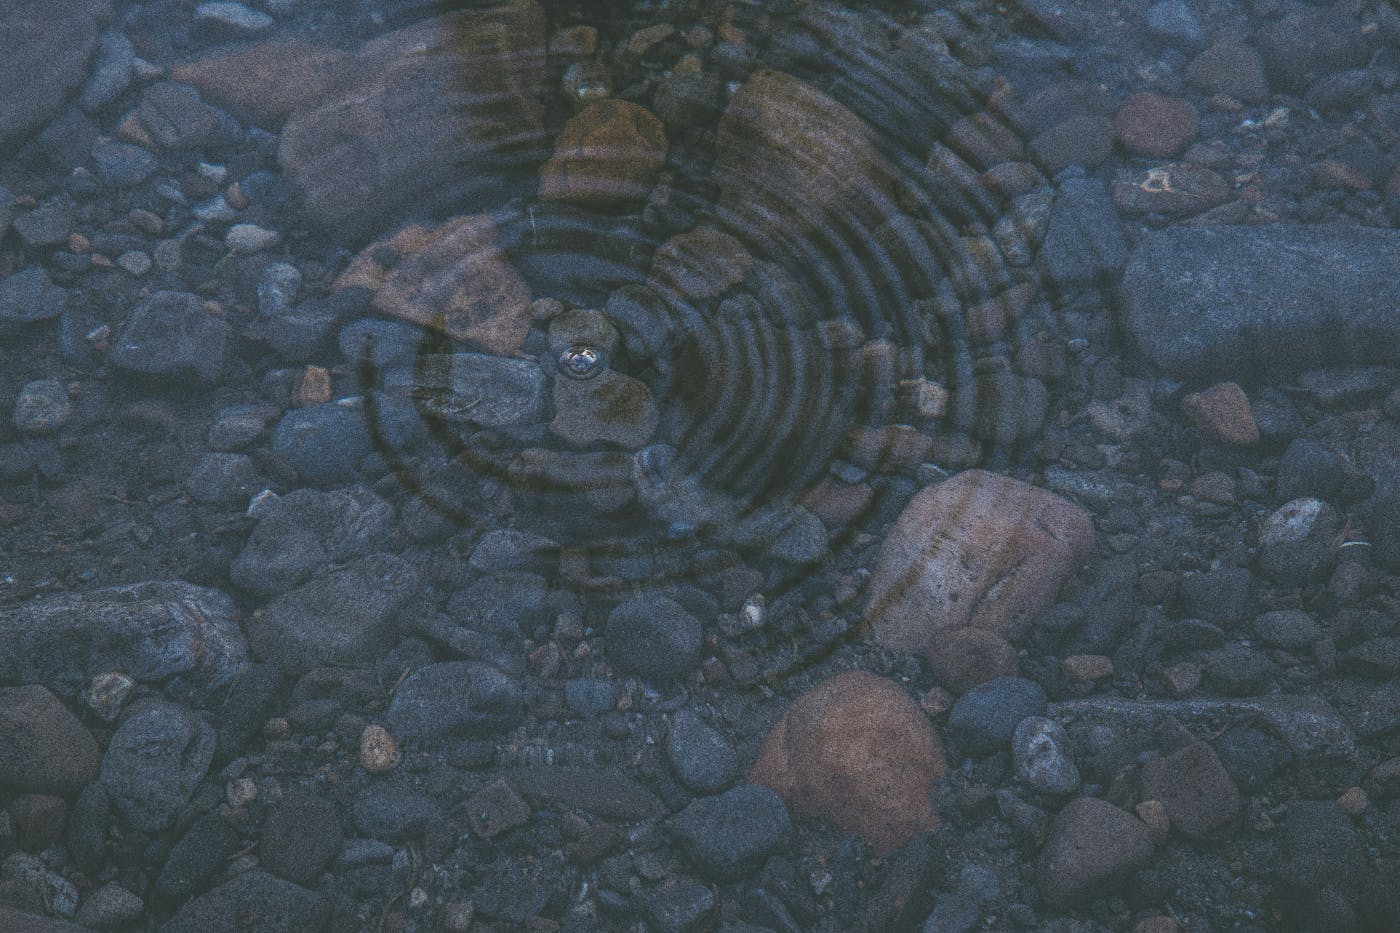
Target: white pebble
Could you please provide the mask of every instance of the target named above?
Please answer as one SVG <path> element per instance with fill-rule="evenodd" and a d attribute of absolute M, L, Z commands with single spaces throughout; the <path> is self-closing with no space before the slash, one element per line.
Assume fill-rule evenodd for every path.
<path fill-rule="evenodd" d="M 225 243 L 230 249 L 240 253 L 254 253 L 276 246 L 281 240 L 280 234 L 253 224 L 242 223 L 233 225 L 226 234 Z"/>

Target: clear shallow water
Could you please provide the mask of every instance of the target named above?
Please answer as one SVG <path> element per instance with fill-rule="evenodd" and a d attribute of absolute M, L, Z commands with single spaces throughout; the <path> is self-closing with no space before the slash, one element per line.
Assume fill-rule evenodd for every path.
<path fill-rule="evenodd" d="M 755 4 L 553 5 L 200 4 L 16 4 L 2 82 L 14 104 L 0 124 L 0 323 L 12 417 L 1 440 L 7 684 L 43 684 L 87 729 L 27 694 L 6 697 L 72 742 L 73 775 L 37 766 L 1 780 L 19 856 L 4 869 L 14 909 L 93 922 L 101 883 L 117 883 L 133 929 L 186 928 L 268 903 L 296 928 L 462 928 L 466 904 L 495 929 L 1174 929 L 1354 929 L 1387 929 L 1393 871 L 1396 381 L 1397 13 L 1390 4 L 922 5 Z M 181 887 L 172 877 L 204 846 L 244 857 Z M 91 786 L 106 788 L 115 816 L 94 816 Z"/>

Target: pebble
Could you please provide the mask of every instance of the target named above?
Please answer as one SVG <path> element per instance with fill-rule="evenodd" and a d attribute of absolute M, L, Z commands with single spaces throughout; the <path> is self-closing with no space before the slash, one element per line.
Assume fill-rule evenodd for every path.
<path fill-rule="evenodd" d="M 294 409 L 284 415 L 273 430 L 272 450 L 292 467 L 305 482 L 316 485 L 328 485 L 355 480 L 360 460 L 371 451 L 371 442 L 363 413 L 348 406 L 331 403 Z"/>
<path fill-rule="evenodd" d="M 9 750 L 0 766 L 0 781 L 20 791 L 74 793 L 97 775 L 98 764 L 97 747 L 92 737 L 75 716 L 45 687 L 36 684 L 31 686 L 0 688 L 0 744 Z"/>
<path fill-rule="evenodd" d="M 1259 566 L 1262 571 L 1282 583 L 1323 580 L 1334 558 L 1334 538 L 1341 527 L 1341 521 L 1334 508 L 1319 499 L 1302 498 L 1285 503 L 1266 518 L 1259 529 Z"/>
<path fill-rule="evenodd" d="M 93 152 L 99 178 L 106 184 L 118 188 L 128 188 L 140 185 L 155 174 L 159 166 L 156 156 L 148 149 L 128 143 L 110 142 L 98 145 Z"/>
<path fill-rule="evenodd" d="M 738 774 L 738 756 L 730 742 L 717 730 L 689 710 L 680 710 L 669 722 L 666 745 L 667 755 L 682 784 L 696 794 L 716 794 L 732 784 Z"/>
<path fill-rule="evenodd" d="M 141 918 L 146 910 L 146 903 L 136 894 L 116 883 L 108 883 L 87 895 L 76 915 L 76 919 L 79 924 L 101 930 L 121 928 Z"/>
<path fill-rule="evenodd" d="M 257 287 L 257 304 L 259 313 L 269 318 L 284 318 L 290 314 L 303 282 L 302 272 L 294 265 L 284 262 L 272 263 L 264 269 L 259 279 Z"/>
<path fill-rule="evenodd" d="M 80 106 L 85 110 L 91 112 L 100 110 L 112 103 L 131 85 L 136 57 L 134 47 L 128 38 L 121 32 L 113 32 L 100 37 L 97 56 L 92 72 L 79 97 Z"/>
<path fill-rule="evenodd" d="M 610 612 L 605 631 L 608 657 L 621 669 L 635 673 L 644 678 L 664 683 L 685 677 L 698 665 L 702 635 L 701 622 L 674 601 L 661 595 L 649 594 L 627 599 Z"/>
<path fill-rule="evenodd" d="M 472 830 L 479 838 L 490 839 L 523 825 L 528 821 L 531 811 L 528 805 L 505 780 L 496 780 L 475 793 L 466 802 L 465 807 Z"/>
<path fill-rule="evenodd" d="M 250 223 L 238 223 L 231 226 L 225 236 L 225 245 L 236 253 L 252 254 L 271 248 L 281 243 L 281 233 Z"/>
<path fill-rule="evenodd" d="M 981 684 L 964 694 L 953 707 L 948 722 L 949 733 L 962 751 L 975 757 L 1007 749 L 1017 726 L 1023 719 L 1044 714 L 1047 702 L 1044 690 L 1034 682 L 1020 677 L 1001 677 Z"/>
<path fill-rule="evenodd" d="M 237 35 L 253 36 L 265 33 L 273 27 L 275 21 L 266 14 L 249 8 L 240 3 L 223 0 L 202 3 L 195 9 L 194 18 L 196 23 L 216 28 Z"/>
<path fill-rule="evenodd" d="M 153 264 L 150 255 L 142 251 L 134 250 L 121 253 L 116 260 L 117 266 L 132 275 L 138 277 L 145 275 L 151 268 Z"/>
<path fill-rule="evenodd" d="M 249 497 L 259 486 L 256 467 L 251 457 L 241 453 L 208 453 L 203 455 L 184 482 L 185 489 L 192 499 L 201 504 L 227 508 L 243 508 Z"/>
<path fill-rule="evenodd" d="M 521 690 L 514 680 L 500 670 L 480 662 L 444 662 L 423 667 L 408 677 L 398 688 L 386 714 L 386 728 L 400 740 L 434 743 L 455 735 L 473 736 L 498 732 L 514 725 L 521 717 Z"/>
<path fill-rule="evenodd" d="M 1180 154 L 1197 135 L 1199 122 L 1195 108 L 1189 101 L 1152 92 L 1142 92 L 1129 97 L 1118 109 L 1114 122 L 1115 131 L 1120 144 L 1132 155 L 1149 158 L 1171 158 Z"/>
<path fill-rule="evenodd" d="M 1073 178 L 1065 181 L 1057 192 L 1040 252 L 1039 261 L 1053 280 L 1062 285 L 1091 282 L 1115 275 L 1129 261 L 1129 249 L 1111 195 L 1102 181 L 1090 178 Z"/>
<path fill-rule="evenodd" d="M 7 331 L 14 326 L 51 319 L 63 313 L 68 303 L 69 293 L 67 289 L 53 284 L 45 270 L 37 265 L 22 270 L 0 280 L 0 332 Z"/>
<path fill-rule="evenodd" d="M 214 383 L 221 373 L 230 336 L 228 324 L 221 318 L 205 312 L 200 297 L 190 293 L 163 290 L 156 292 L 136 305 L 113 337 L 108 358 L 116 368 L 141 376 L 193 378 L 205 383 Z"/>
<path fill-rule="evenodd" d="M 741 784 L 719 796 L 702 798 L 693 801 L 671 820 L 670 827 L 681 846 L 698 867 L 717 880 L 736 880 L 758 869 L 765 859 L 787 843 L 792 828 L 788 810 L 780 797 L 769 788 L 752 784 Z"/>
<path fill-rule="evenodd" d="M 1101 799 L 1083 797 L 1071 801 L 1053 818 L 1039 859 L 1038 874 L 1041 893 L 1048 905 L 1061 907 L 1104 896 L 1129 875 L 1147 864 L 1152 858 L 1154 847 L 1149 829 L 1134 816 Z"/>
<path fill-rule="evenodd" d="M 1255 618 L 1253 624 L 1254 631 L 1265 644 L 1291 651 L 1306 651 L 1325 634 L 1324 630 L 1309 613 L 1301 610 L 1277 610 L 1264 613 Z"/>
<path fill-rule="evenodd" d="M 402 761 L 402 755 L 393 736 L 381 726 L 372 724 L 365 727 L 360 737 L 359 746 L 359 761 L 362 768 L 370 774 L 384 774 L 394 769 Z"/>
<path fill-rule="evenodd" d="M 352 809 L 356 825 L 365 836 L 389 843 L 401 843 L 421 836 L 429 822 L 437 816 L 437 807 L 430 798 L 404 785 L 385 783 L 375 783 L 361 790 L 354 799 Z"/>
<path fill-rule="evenodd" d="M 1028 716 L 1016 726 L 1012 740 L 1012 759 L 1016 777 L 1038 792 L 1055 795 L 1070 794 L 1079 787 L 1080 774 L 1069 752 L 1069 739 L 1063 728 L 1052 720 L 1039 716 Z"/>
<path fill-rule="evenodd" d="M 71 919 L 76 914 L 79 900 L 77 887 L 52 870 L 40 857 L 23 852 L 17 852 L 8 856 L 0 865 L 0 884 L 14 892 L 22 902 L 27 901 L 37 904 L 47 913 Z"/>
<path fill-rule="evenodd" d="M 13 419 L 16 428 L 22 433 L 36 435 L 52 433 L 66 424 L 71 414 L 72 408 L 66 386 L 59 379 L 47 378 L 28 382 L 21 389 L 14 408 Z"/>
<path fill-rule="evenodd" d="M 718 901 L 713 891 L 705 885 L 692 882 L 680 882 L 649 891 L 641 901 L 640 907 L 649 924 L 649 928 L 661 933 L 689 933 L 707 928 L 718 907 Z"/>
<path fill-rule="evenodd" d="M 85 706 L 105 722 L 114 722 L 130 698 L 136 686 L 135 680 L 121 672 L 107 672 L 93 677 L 88 687 L 84 689 L 81 698 Z"/>
<path fill-rule="evenodd" d="M 1182 400 L 1182 410 L 1197 428 L 1210 439 L 1231 446 L 1251 446 L 1259 441 L 1259 433 L 1247 397 L 1236 383 L 1227 382 L 1217 384 L 1200 392 L 1186 395 Z"/>
<path fill-rule="evenodd" d="M 1071 677 L 1079 682 L 1090 683 L 1112 676 L 1113 672 L 1112 660 L 1108 657 L 1103 655 L 1071 655 L 1062 659 L 1061 664 L 1063 670 Z"/>
<path fill-rule="evenodd" d="M 1264 73 L 1263 63 L 1258 54 L 1252 47 L 1225 39 L 1197 55 L 1187 66 L 1184 73 L 1188 83 L 1209 93 L 1225 95 L 1246 104 L 1257 104 L 1267 99 L 1269 89 Z"/>
<path fill-rule="evenodd" d="M 1018 668 L 1016 650 L 1005 638 L 984 629 L 972 626 L 967 626 L 940 633 L 937 650 L 929 656 L 930 669 L 939 682 L 954 694 L 961 694 L 984 682 L 1000 677 L 1016 675 Z"/>

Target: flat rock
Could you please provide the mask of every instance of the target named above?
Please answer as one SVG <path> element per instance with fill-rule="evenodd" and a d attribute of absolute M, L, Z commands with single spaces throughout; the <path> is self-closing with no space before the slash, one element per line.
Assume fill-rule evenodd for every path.
<path fill-rule="evenodd" d="M 921 831 L 937 828 L 938 820 L 931 803 L 932 785 L 947 770 L 942 748 L 924 712 L 903 688 L 892 682 L 858 670 L 831 677 L 799 696 L 772 729 L 750 774 L 750 781 L 774 789 L 796 814 L 827 819 L 885 852 L 899 847 Z"/>
<path fill-rule="evenodd" d="M 324 928 L 330 912 L 329 904 L 322 895 L 258 870 L 253 870 L 239 875 L 186 903 L 162 929 L 164 933 L 287 933 L 294 930 L 316 933 Z"/>
<path fill-rule="evenodd" d="M 198 88 L 204 97 L 228 110 L 241 120 L 271 130 L 278 130 L 291 113 L 311 107 L 330 96 L 345 84 L 355 70 L 355 58 L 350 52 L 296 40 L 269 40 L 172 66 L 171 75 L 175 80 Z"/>
<path fill-rule="evenodd" d="M 1061 907 L 1107 895 L 1112 887 L 1149 862 L 1153 855 L 1153 844 L 1148 827 L 1131 814 L 1101 799 L 1084 797 L 1072 801 L 1052 820 L 1039 863 L 1039 883 L 1042 895 L 1050 905 Z"/>
<path fill-rule="evenodd" d="M 609 768 L 566 767 L 517 768 L 507 773 L 506 778 L 514 789 L 534 806 L 559 810 L 581 810 L 606 819 L 635 822 L 655 817 L 664 812 L 661 803 L 652 793 L 621 770 Z"/>
<path fill-rule="evenodd" d="M 791 820 L 783 801 L 771 788 L 754 784 L 742 784 L 718 796 L 694 800 L 671 821 L 671 829 L 690 858 L 706 872 L 718 880 L 735 880 L 760 867 L 763 861 L 786 843 L 791 832 Z"/>
<path fill-rule="evenodd" d="M 974 625 L 1013 641 L 1052 600 L 1094 542 L 1090 515 L 1070 501 L 1015 479 L 973 469 L 922 490 L 908 503 L 882 545 L 871 581 L 866 620 L 877 643 L 903 651 L 937 653 L 939 632 Z"/>
<path fill-rule="evenodd" d="M 531 325 L 531 292 L 497 245 L 493 221 L 488 215 L 465 215 L 435 226 L 410 225 L 361 252 L 336 282 L 336 289 L 363 288 L 372 292 L 371 306 L 386 315 L 441 331 L 453 340 L 467 342 L 497 356 L 509 356 L 519 349 Z"/>
<path fill-rule="evenodd" d="M 1122 281 L 1124 325 L 1141 353 L 1153 364 L 1174 374 L 1205 380 L 1212 377 L 1262 372 L 1270 366 L 1302 370 L 1331 363 L 1383 362 L 1393 360 L 1392 348 L 1400 344 L 1400 320 L 1390 296 L 1390 285 L 1400 277 L 1400 231 L 1349 226 L 1272 224 L 1255 226 L 1175 227 L 1149 234 L 1135 247 Z"/>
<path fill-rule="evenodd" d="M 228 324 L 222 319 L 206 313 L 198 296 L 187 292 L 158 291 L 135 306 L 114 335 L 108 357 L 114 366 L 131 374 L 148 377 L 173 377 L 194 378 L 206 384 L 217 381 L 223 366 L 224 355 L 230 336 Z"/>
<path fill-rule="evenodd" d="M 87 77 L 88 65 L 97 44 L 101 25 L 112 13 L 109 0 L 14 0 L 4 11 L 5 28 L 0 34 L 0 97 L 6 104 L 0 115 L 0 152 L 16 146 L 49 121 Z"/>
<path fill-rule="evenodd" d="M 419 575 L 409 564 L 389 554 L 375 554 L 357 559 L 344 568 L 316 578 L 269 603 L 248 622 L 249 646 L 262 658 L 278 665 L 286 672 L 301 672 L 322 665 L 368 663 L 395 642 L 397 615 L 419 591 Z"/>
<path fill-rule="evenodd" d="M 199 702 L 231 683 L 247 664 L 247 652 L 234 601 L 222 592 L 179 581 L 150 581 L 93 591 L 47 597 L 0 612 L 0 642 L 8 647 L 0 656 L 0 683 L 37 683 L 74 690 L 86 686 L 93 676 L 119 670 L 144 683 L 161 686 Z"/>
<path fill-rule="evenodd" d="M 362 80 L 339 88 L 316 106 L 295 111 L 284 125 L 278 157 L 285 174 L 302 189 L 309 216 L 326 231 L 348 238 L 368 238 L 406 212 L 444 204 L 500 202 L 511 176 L 539 156 L 542 128 L 541 96 L 545 80 L 545 18 L 535 0 L 515 0 L 490 10 L 456 12 L 398 30 L 368 42 L 357 55 Z"/>
<path fill-rule="evenodd" d="M 99 759 L 97 743 L 82 724 L 46 687 L 34 685 L 0 689 L 0 747 L 7 750 L 0 762 L 0 784 L 19 791 L 70 794 L 76 793 L 97 776 Z"/>
<path fill-rule="evenodd" d="M 396 689 L 384 723 L 391 733 L 402 740 L 432 743 L 452 736 L 491 734 L 513 726 L 521 717 L 521 689 L 509 676 L 492 666 L 478 662 L 444 662 L 423 667 L 411 675 Z"/>
<path fill-rule="evenodd" d="M 101 780 L 115 809 L 135 828 L 144 832 L 155 832 L 167 828 L 173 821 L 179 808 L 188 801 L 196 786 L 204 777 L 212 760 L 216 741 L 214 730 L 200 718 L 182 707 L 156 700 L 148 704 L 124 720 L 108 744 L 101 767 Z"/>
<path fill-rule="evenodd" d="M 606 204 L 646 200 L 665 161 L 669 146 L 664 127 L 659 119 L 638 104 L 616 99 L 604 99 L 591 104 L 568 120 L 558 133 L 553 156 L 541 167 L 539 196 L 545 199 L 587 204 Z"/>

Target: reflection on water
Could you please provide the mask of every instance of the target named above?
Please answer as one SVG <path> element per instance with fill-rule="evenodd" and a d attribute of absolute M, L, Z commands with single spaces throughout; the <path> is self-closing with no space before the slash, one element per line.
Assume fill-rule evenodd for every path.
<path fill-rule="evenodd" d="M 730 2 L 411 2 L 19 0 L 0 16 L 0 330 L 12 416 L 0 432 L 1 714 L 20 761 L 0 774 L 0 925 L 182 930 L 237 921 L 250 929 L 815 930 L 1388 930 L 1399 915 L 1394 811 L 1400 491 L 1400 239 L 1400 12 L 1387 0 L 1320 5 L 1199 0 L 1131 4 Z"/>

